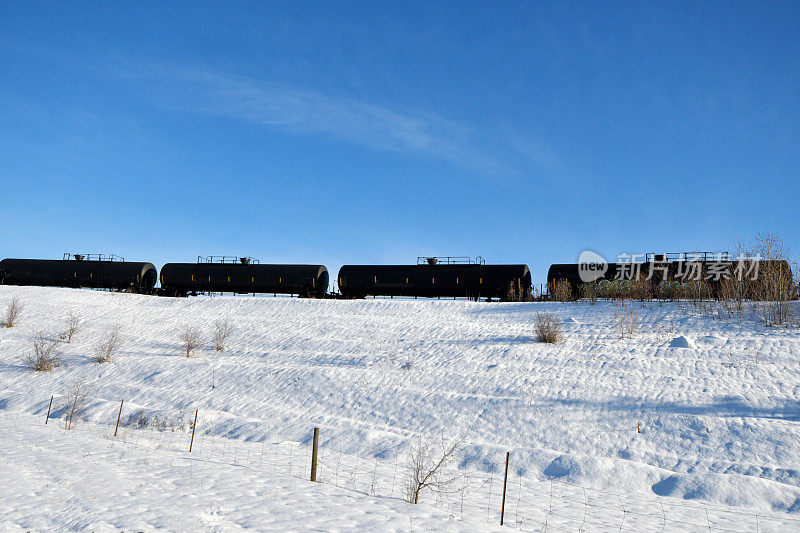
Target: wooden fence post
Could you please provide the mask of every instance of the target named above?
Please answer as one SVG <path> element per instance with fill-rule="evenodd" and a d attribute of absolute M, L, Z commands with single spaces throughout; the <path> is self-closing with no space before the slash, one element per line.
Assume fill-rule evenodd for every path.
<path fill-rule="evenodd" d="M 49 415 L 51 411 L 52 404 L 53 402 L 54 396 L 51 396 L 51 398 L 48 409 L 46 418 L 45 425 L 47 425 L 49 419 Z"/>
<path fill-rule="evenodd" d="M 123 406 L 124 400 L 121 400 L 121 402 L 118 414 L 118 418 L 116 424 L 114 436 L 116 437 L 117 435 L 122 410 Z"/>
<path fill-rule="evenodd" d="M 504 511 L 506 496 L 507 478 L 510 452 L 507 452 L 505 467 L 504 481 L 503 486 L 503 494 L 502 499 L 501 512 L 500 525 L 502 526 L 504 522 Z"/>
<path fill-rule="evenodd" d="M 311 466 L 311 472 L 310 479 L 312 482 L 316 482 L 317 474 L 318 448 L 319 428 L 315 427 L 313 433 L 312 461 Z"/>
<path fill-rule="evenodd" d="M 193 445 L 193 441 L 196 428 L 198 410 L 196 410 L 193 427 L 192 428 L 192 435 L 190 443 L 189 452 L 190 453 L 191 453 Z"/>

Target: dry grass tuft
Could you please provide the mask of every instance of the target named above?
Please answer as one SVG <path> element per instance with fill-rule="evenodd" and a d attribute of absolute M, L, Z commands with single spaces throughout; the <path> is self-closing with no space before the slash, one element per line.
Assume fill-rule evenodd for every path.
<path fill-rule="evenodd" d="M 118 353 L 122 343 L 121 326 L 112 326 L 106 333 L 96 348 L 95 357 L 95 361 L 99 363 L 111 362 Z"/>
<path fill-rule="evenodd" d="M 24 308 L 18 296 L 14 296 L 7 306 L 3 322 L 3 326 L 7 328 L 11 328 L 17 325 L 20 316 Z"/>
<path fill-rule="evenodd" d="M 183 328 L 180 338 L 186 357 L 191 357 L 196 350 L 202 346 L 202 342 L 201 335 L 197 329 L 188 325 Z"/>
<path fill-rule="evenodd" d="M 38 372 L 49 372 L 60 365 L 60 353 L 58 349 L 59 340 L 46 337 L 42 332 L 39 332 L 36 339 L 33 342 L 33 350 L 23 356 L 23 363 L 28 369 Z"/>
<path fill-rule="evenodd" d="M 224 351 L 228 345 L 228 341 L 234 330 L 232 324 L 227 320 L 218 320 L 214 322 L 214 332 L 213 337 L 214 347 L 216 351 Z"/>
<path fill-rule="evenodd" d="M 74 312 L 70 311 L 65 321 L 65 328 L 64 332 L 61 337 L 69 344 L 74 336 L 78 331 L 81 323 L 79 318 Z"/>
<path fill-rule="evenodd" d="M 557 318 L 552 313 L 537 314 L 536 329 L 537 337 L 540 342 L 549 343 L 556 343 L 560 341 L 562 337 L 561 326 Z"/>

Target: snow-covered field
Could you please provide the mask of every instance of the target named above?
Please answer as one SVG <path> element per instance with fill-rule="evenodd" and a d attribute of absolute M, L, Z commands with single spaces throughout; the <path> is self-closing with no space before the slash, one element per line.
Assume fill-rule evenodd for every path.
<path fill-rule="evenodd" d="M 509 526 L 527 530 L 674 530 L 800 531 L 800 329 L 767 329 L 747 313 L 742 321 L 710 319 L 683 303 L 635 304 L 639 325 L 633 338 L 620 339 L 612 304 L 474 303 L 459 301 L 326 301 L 241 297 L 174 299 L 78 290 L 0 286 L 0 312 L 15 294 L 26 305 L 18 327 L 0 330 L 0 519 L 0 530 L 105 529 L 308 529 L 485 530 L 498 524 L 504 455 L 511 451 L 506 519 Z M 443 439 L 463 439 L 453 468 L 450 494 L 423 493 L 421 506 L 402 502 L 408 447 L 419 442 L 436 444 Z M 70 310 L 84 322 L 71 344 L 61 343 L 62 365 L 50 373 L 30 373 L 20 362 L 39 332 L 58 336 Z M 219 353 L 207 346 L 189 359 L 181 353 L 180 332 L 188 323 L 209 336 L 216 319 L 229 319 L 236 328 L 230 348 Z M 72 431 L 64 431 L 67 391 L 78 376 L 89 384 L 90 402 Z M 554 312 L 563 323 L 566 340 L 554 346 L 535 341 L 534 325 L 537 312 Z M 92 358 L 99 339 L 114 325 L 123 326 L 123 349 L 112 363 L 98 364 Z M 307 483 L 311 431 L 322 428 L 319 484 Z M 125 400 L 119 437 L 112 437 L 120 400 Z M 187 453 L 195 410 L 199 411 L 193 452 Z M 50 424 L 43 426 L 51 395 L 55 396 Z"/>

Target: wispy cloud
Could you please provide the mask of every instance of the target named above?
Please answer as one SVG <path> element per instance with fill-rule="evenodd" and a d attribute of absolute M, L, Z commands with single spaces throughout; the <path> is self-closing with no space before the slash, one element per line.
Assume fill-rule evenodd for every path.
<path fill-rule="evenodd" d="M 298 135 L 320 135 L 374 149 L 442 160 L 480 174 L 510 177 L 520 173 L 505 158 L 482 147 L 477 128 L 429 113 L 399 109 L 351 98 L 327 95 L 315 90 L 295 87 L 284 84 L 229 75 L 204 68 L 157 64 L 132 66 L 127 64 L 118 68 L 117 73 L 126 77 L 146 77 L 151 95 L 160 105 L 185 112 L 237 119 Z"/>

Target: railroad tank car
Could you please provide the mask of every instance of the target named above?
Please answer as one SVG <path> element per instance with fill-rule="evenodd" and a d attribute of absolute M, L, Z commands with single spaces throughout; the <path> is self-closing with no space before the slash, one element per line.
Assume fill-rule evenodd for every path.
<path fill-rule="evenodd" d="M 235 263 L 167 263 L 160 269 L 161 293 L 172 296 L 185 296 L 191 293 L 216 292 L 230 292 L 244 294 L 262 293 L 273 294 L 295 294 L 308 297 L 323 297 L 327 291 L 329 282 L 329 275 L 326 267 L 322 265 Z"/>
<path fill-rule="evenodd" d="M 155 266 L 148 262 L 132 262 L 112 260 L 92 260 L 79 256 L 59 260 L 19 259 L 6 258 L 0 261 L 0 283 L 8 285 L 29 286 L 47 286 L 120 290 L 130 290 L 134 292 L 147 293 L 152 292 L 157 280 L 157 272 Z"/>
<path fill-rule="evenodd" d="M 344 298 L 362 298 L 367 296 L 446 297 L 464 297 L 476 300 L 482 298 L 506 298 L 511 287 L 522 294 L 528 294 L 531 288 L 531 273 L 527 265 L 441 264 L 419 264 L 415 265 L 343 265 L 339 271 L 337 284 Z"/>
<path fill-rule="evenodd" d="M 689 265 L 693 261 L 657 260 L 634 263 L 634 268 L 638 275 L 648 278 L 653 286 L 663 281 L 682 281 L 681 272 L 686 273 L 690 269 L 695 267 Z M 738 261 L 702 259 L 694 262 L 699 270 L 699 277 L 706 281 L 715 296 L 722 279 L 735 275 L 738 265 Z M 573 295 L 577 297 L 580 286 L 585 283 L 581 277 L 580 272 L 581 264 L 554 264 L 549 267 L 547 278 L 548 287 L 552 291 L 558 281 L 567 281 L 571 286 Z M 595 282 L 610 281 L 617 279 L 631 279 L 631 263 L 608 263 L 606 271 L 594 273 Z M 745 276 L 767 270 L 779 272 L 791 281 L 792 275 L 791 268 L 787 260 L 753 260 L 757 265 L 757 271 L 745 271 Z M 686 281 L 693 279 L 691 275 L 687 274 Z"/>

